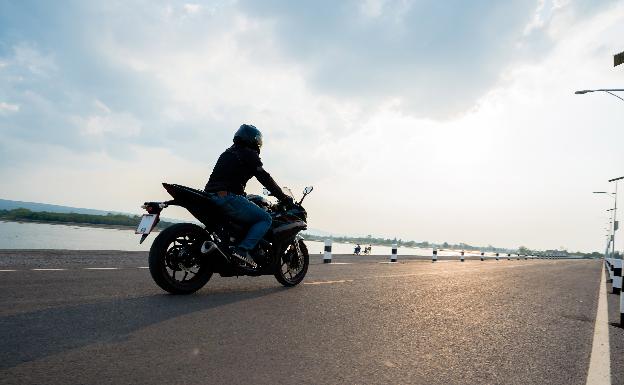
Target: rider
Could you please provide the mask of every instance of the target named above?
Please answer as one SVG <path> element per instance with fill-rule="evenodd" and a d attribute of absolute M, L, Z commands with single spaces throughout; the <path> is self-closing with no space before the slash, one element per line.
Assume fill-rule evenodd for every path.
<path fill-rule="evenodd" d="M 255 176 L 260 183 L 270 191 L 279 201 L 292 203 L 292 198 L 286 195 L 264 168 L 259 156 L 262 145 L 262 134 L 254 125 L 244 124 L 236 132 L 233 139 L 234 144 L 223 152 L 220 156 L 205 187 L 205 191 L 211 194 L 216 205 L 222 210 L 224 214 L 235 222 L 249 226 L 246 236 L 238 246 L 232 248 L 232 254 L 246 264 L 255 267 L 256 265 L 249 253 L 257 244 L 271 226 L 272 219 L 269 213 L 247 199 L 244 192 L 247 181 Z"/>

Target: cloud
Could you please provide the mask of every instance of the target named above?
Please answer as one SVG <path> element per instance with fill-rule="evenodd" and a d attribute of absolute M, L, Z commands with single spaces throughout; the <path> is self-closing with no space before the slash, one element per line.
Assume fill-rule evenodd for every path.
<path fill-rule="evenodd" d="M 190 14 L 194 14 L 198 13 L 201 9 L 201 5 L 200 4 L 188 3 L 183 6 L 185 11 Z"/>
<path fill-rule="evenodd" d="M 120 139 L 132 137 L 137 137 L 141 131 L 141 122 L 139 121 L 131 115 L 126 113 L 120 114 L 95 115 L 90 116 L 85 119 L 80 118 L 76 118 L 76 124 L 81 126 L 81 134 L 87 136 L 97 136 L 112 135 Z"/>
<path fill-rule="evenodd" d="M 535 2 L 519 1 L 494 2 L 488 1 L 456 2 L 423 1 L 384 1 L 350 2 L 318 1 L 308 5 L 277 0 L 265 2 L 243 1 L 244 10 L 251 15 L 269 20 L 274 24 L 276 38 L 285 52 L 307 67 L 309 83 L 316 91 L 374 106 L 388 99 L 401 99 L 404 113 L 420 117 L 440 119 L 450 119 L 470 109 L 478 98 L 497 82 L 499 76 L 511 62 L 518 59 L 517 44 L 523 42 L 528 31 L 536 35 L 547 21 L 543 11 L 547 9 L 549 14 L 564 6 L 559 2 L 536 8 Z M 584 13 L 577 15 L 581 17 L 612 2 L 596 1 L 589 10 L 582 4 Z M 542 45 L 549 40 L 548 35 L 532 36 L 530 44 Z M 525 59 L 538 59 L 534 56 L 541 51 L 527 50 Z"/>
<path fill-rule="evenodd" d="M 19 111 L 19 105 L 15 104 L 8 103 L 4 102 L 0 102 L 0 114 L 5 114 Z"/>
<path fill-rule="evenodd" d="M 109 209 L 125 209 L 145 195 L 161 193 L 159 183 L 165 180 L 202 187 L 219 153 L 231 143 L 232 134 L 241 122 L 255 123 L 265 134 L 264 162 L 280 183 L 299 188 L 310 183 L 318 186 L 308 203 L 314 227 L 344 233 L 375 233 L 414 239 L 491 242 L 512 245 L 521 234 L 531 245 L 530 229 L 548 235 L 555 217 L 566 218 L 567 231 L 590 232 L 587 224 L 580 224 L 564 209 L 578 206 L 579 190 L 557 185 L 560 176 L 583 175 L 583 183 L 594 183 L 592 168 L 605 172 L 583 149 L 606 156 L 598 136 L 586 134 L 581 127 L 612 127 L 616 118 L 598 94 L 581 100 L 571 94 L 572 89 L 608 85 L 612 79 L 611 63 L 601 64 L 597 58 L 611 57 L 621 23 L 623 10 L 607 1 L 453 2 L 372 0 L 364 2 L 249 2 L 245 1 L 177 2 L 66 2 L 62 8 L 50 3 L 0 2 L 0 176 L 15 183 L 10 192 L 15 199 L 26 193 L 30 199 L 87 206 L 90 199 Z M 28 187 L 34 177 L 50 186 L 44 194 Z M 534 236 L 537 245 L 563 235 Z M 123 181 L 123 191 L 111 191 L 116 180 Z M 539 219 L 538 231 L 531 226 L 529 215 Z M 621 159 L 610 159 L 605 164 L 621 164 Z M 585 211 L 577 217 L 589 223 Z M 92 186 L 79 186 L 82 179 Z"/>
<path fill-rule="evenodd" d="M 44 76 L 48 75 L 52 72 L 58 70 L 54 59 L 52 55 L 44 55 L 40 52 L 31 44 L 24 42 L 20 42 L 13 47 L 14 54 L 13 59 L 13 65 L 25 69 L 34 75 L 40 76 Z"/>

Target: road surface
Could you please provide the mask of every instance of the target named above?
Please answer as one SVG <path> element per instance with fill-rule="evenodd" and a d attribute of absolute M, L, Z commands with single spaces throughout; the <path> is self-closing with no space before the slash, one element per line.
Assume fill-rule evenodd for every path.
<path fill-rule="evenodd" d="M 241 383 L 270 384 L 402 383 L 408 384 L 585 384 L 588 373 L 600 283 L 601 262 L 597 260 L 503 260 L 431 261 L 403 258 L 396 264 L 380 263 L 388 257 L 336 257 L 333 264 L 325 264 L 315 255 L 304 283 L 292 289 L 282 288 L 273 277 L 213 278 L 204 289 L 191 296 L 166 295 L 151 281 L 144 252 L 0 251 L 0 384 L 118 384 L 122 383 L 221 384 Z M 612 384 L 624 383 L 621 369 L 624 350 L 624 335 L 619 327 L 610 325 Z M 617 296 L 609 295 L 610 322 L 618 322 Z"/>

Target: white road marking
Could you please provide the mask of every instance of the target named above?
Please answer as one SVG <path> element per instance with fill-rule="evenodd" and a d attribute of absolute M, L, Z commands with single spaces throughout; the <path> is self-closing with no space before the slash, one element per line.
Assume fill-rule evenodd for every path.
<path fill-rule="evenodd" d="M 0 272 L 14 272 L 18 270 L 4 269 L 6 270 L 0 270 Z"/>
<path fill-rule="evenodd" d="M 385 262 L 378 262 L 381 264 L 398 264 L 398 262 L 394 261 L 396 262 L 387 261 L 383 261 Z"/>
<path fill-rule="evenodd" d="M 333 262 L 327 265 L 349 265 L 353 263 L 339 262 Z"/>
<path fill-rule="evenodd" d="M 329 284 L 340 283 L 353 282 L 353 280 L 351 279 L 346 279 L 348 280 L 343 280 L 325 281 L 306 282 L 302 283 L 305 285 L 314 285 Z"/>
<path fill-rule="evenodd" d="M 120 268 L 114 267 L 94 267 L 90 268 L 83 268 L 86 270 L 117 270 Z"/>
<path fill-rule="evenodd" d="M 37 268 L 33 269 L 30 270 L 34 271 L 65 271 L 68 269 L 54 268 Z"/>
<path fill-rule="evenodd" d="M 144 266 L 141 266 L 136 268 L 140 269 L 147 269 L 150 267 Z"/>
<path fill-rule="evenodd" d="M 606 287 L 605 269 L 601 266 L 602 273 L 601 276 L 598 302 L 597 313 L 595 321 L 595 326 L 587 380 L 586 385 L 611 385 L 610 362 L 610 354 L 608 320 L 608 311 Z"/>

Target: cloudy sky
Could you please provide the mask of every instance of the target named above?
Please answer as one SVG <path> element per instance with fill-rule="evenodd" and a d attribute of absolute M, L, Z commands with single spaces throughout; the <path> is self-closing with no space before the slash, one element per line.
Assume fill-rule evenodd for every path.
<path fill-rule="evenodd" d="M 624 102 L 606 94 L 573 95 L 574 90 L 592 88 L 624 88 L 624 67 L 613 67 L 613 54 L 624 50 L 624 2 L 611 0 L 455 1 L 416 0 L 322 1 L 0 1 L 0 198 L 139 213 L 142 201 L 168 198 L 159 183 L 165 181 L 202 188 L 220 152 L 230 144 L 233 132 L 243 121 L 257 125 L 264 133 L 263 161 L 278 182 L 299 191 L 306 185 L 316 186 L 306 205 L 312 227 L 339 234 L 369 234 L 406 239 L 457 242 L 508 247 L 558 248 L 587 251 L 603 249 L 610 199 L 590 192 L 614 188 L 606 180 L 624 175 Z M 185 217 L 183 209 L 170 209 L 168 216 Z M 250 183 L 248 192 L 260 191 L 258 183 Z"/>

